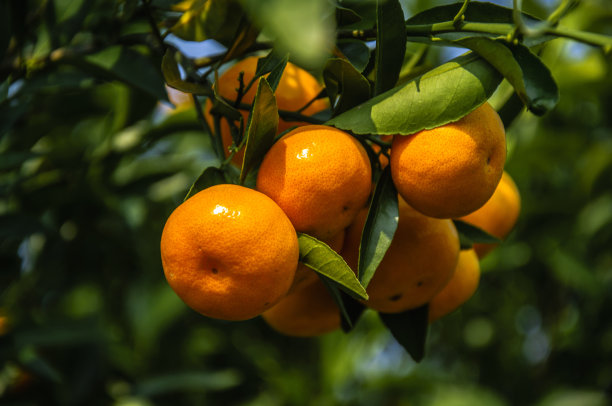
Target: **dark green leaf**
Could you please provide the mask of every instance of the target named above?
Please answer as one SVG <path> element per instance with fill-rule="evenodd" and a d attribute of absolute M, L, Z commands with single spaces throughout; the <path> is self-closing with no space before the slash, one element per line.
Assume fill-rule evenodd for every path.
<path fill-rule="evenodd" d="M 401 6 L 398 0 L 377 0 L 377 37 L 375 70 L 376 68 L 376 77 L 374 91 L 374 95 L 380 94 L 392 88 L 396 85 L 403 62 L 406 49 L 406 30 L 403 11 Z"/>
<path fill-rule="evenodd" d="M 548 67 L 534 54 L 525 46 L 520 44 L 503 43 L 510 49 L 522 72 L 522 78 L 526 92 L 524 100 L 530 111 L 537 115 L 541 115 L 553 109 L 557 104 L 559 97 L 559 91 L 556 83 Z M 518 95 L 523 98 L 521 94 Z"/>
<path fill-rule="evenodd" d="M 5 101 L 8 97 L 8 93 L 10 85 L 10 81 L 11 79 L 9 75 L 0 85 L 0 104 Z"/>
<path fill-rule="evenodd" d="M 452 60 L 416 78 L 379 95 L 356 107 L 328 121 L 327 124 L 346 130 L 350 130 L 358 134 L 411 134 L 424 129 L 429 129 L 458 120 L 479 106 L 490 97 L 503 78 L 493 66 L 474 53 L 468 53 Z"/>
<path fill-rule="evenodd" d="M 514 9 L 487 2 L 474 1 L 469 4 L 464 14 L 466 22 L 499 23 L 515 24 L 512 15 Z M 456 2 L 456 3 L 429 8 L 409 18 L 406 22 L 407 25 L 427 25 L 445 22 L 452 21 L 462 6 L 464 2 Z M 536 22 L 540 21 L 534 17 L 524 13 L 522 13 L 527 22 Z"/>
<path fill-rule="evenodd" d="M 337 26 L 340 27 L 357 23 L 363 19 L 353 10 L 340 6 L 336 6 L 336 18 Z"/>
<path fill-rule="evenodd" d="M 330 294 L 336 303 L 339 309 L 341 317 L 341 327 L 344 332 L 350 332 L 356 324 L 361 315 L 365 309 L 364 305 L 343 291 L 338 287 L 337 283 L 323 275 L 319 274 L 320 278 L 330 293 Z"/>
<path fill-rule="evenodd" d="M 53 0 L 54 26 L 52 30 L 52 35 L 57 38 L 61 42 L 57 45 L 62 45 L 68 43 L 74 36 L 78 32 L 82 29 L 83 23 L 93 3 L 93 0 Z"/>
<path fill-rule="evenodd" d="M 298 237 L 300 252 L 300 261 L 310 268 L 333 281 L 343 290 L 355 298 L 363 300 L 367 300 L 368 296 L 363 286 L 362 286 L 354 273 L 341 256 L 324 243 L 311 236 L 302 233 L 298 233 Z"/>
<path fill-rule="evenodd" d="M 541 115 L 553 108 L 558 100 L 558 90 L 555 82 L 550 72 L 543 62 L 526 47 L 522 45 L 513 45 L 506 42 L 483 37 L 468 37 L 455 42 L 478 53 L 499 71 L 513 86 L 521 99 L 533 114 Z"/>
<path fill-rule="evenodd" d="M 495 38 L 499 37 L 499 34 L 470 32 L 469 25 L 464 27 L 464 31 L 458 32 L 448 32 L 438 33 L 434 39 L 424 36 L 416 37 L 410 36 L 411 28 L 415 26 L 430 26 L 434 24 L 445 23 L 451 23 L 453 19 L 463 4 L 463 2 L 457 3 L 430 8 L 410 18 L 406 21 L 409 41 L 421 42 L 440 45 L 449 45 L 445 41 L 456 41 L 468 37 L 473 37 L 477 36 Z M 464 24 L 473 23 L 486 23 L 505 24 L 508 34 L 514 29 L 513 9 L 486 2 L 478 2 L 474 1 L 469 4 L 464 14 Z M 524 38 L 524 44 L 528 46 L 533 46 L 555 38 L 548 35 L 542 35 Z M 530 14 L 522 13 L 523 22 L 528 25 L 535 25 L 540 24 L 543 22 Z"/>
<path fill-rule="evenodd" d="M 183 92 L 201 95 L 210 95 L 211 91 L 210 87 L 203 84 L 189 82 L 182 79 L 179 70 L 178 64 L 175 58 L 175 52 L 170 48 L 168 48 L 165 53 L 162 60 L 162 73 L 167 84 L 171 87 Z"/>
<path fill-rule="evenodd" d="M 359 254 L 359 278 L 363 286 L 367 287 L 377 268 L 390 245 L 398 225 L 399 218 L 397 193 L 391 175 L 390 166 L 387 166 L 380 175 L 373 195 L 361 239 Z"/>
<path fill-rule="evenodd" d="M 255 77 L 263 76 L 269 73 L 267 80 L 273 92 L 275 92 L 288 61 L 288 54 L 281 58 L 272 50 L 266 57 L 258 59 Z"/>
<path fill-rule="evenodd" d="M 499 110 L 498 113 L 503 123 L 504 128 L 508 129 L 514 121 L 524 109 L 524 105 L 521 100 L 518 96 L 515 91 Z"/>
<path fill-rule="evenodd" d="M 191 5 L 190 9 L 184 12 L 180 19 L 170 30 L 178 37 L 188 41 L 203 41 L 209 39 L 214 39 L 229 48 L 234 42 L 241 27 L 243 12 L 237 1 L 227 0 L 195 0 Z"/>
<path fill-rule="evenodd" d="M 460 241 L 461 249 L 467 249 L 471 248 L 474 243 L 500 243 L 501 241 L 497 238 L 491 235 L 485 231 L 477 227 L 463 221 L 457 220 L 453 220 L 453 221 L 458 232 Z"/>
<path fill-rule="evenodd" d="M 402 345 L 415 361 L 419 362 L 424 358 L 425 352 L 425 348 L 428 330 L 428 304 L 423 306 L 399 313 L 379 313 L 380 318 L 400 345 Z"/>
<path fill-rule="evenodd" d="M 327 63 L 323 72 L 325 87 L 334 109 L 334 114 L 340 114 L 369 99 L 370 93 L 370 85 L 366 78 L 361 75 L 348 61 L 341 59 L 330 59 Z"/>
<path fill-rule="evenodd" d="M 204 170 L 201 174 L 192 185 L 184 200 L 186 200 L 194 195 L 199 192 L 211 186 L 219 184 L 226 183 L 224 172 L 220 169 L 215 167 L 209 167 L 204 169 Z"/>
<path fill-rule="evenodd" d="M 128 48 L 120 46 L 111 46 L 97 53 L 85 56 L 81 62 L 85 63 L 85 68 L 90 67 L 89 72 L 120 80 L 129 85 L 146 92 L 158 99 L 167 101 L 168 97 L 164 85 L 164 81 L 157 67 L 152 63 L 152 59 L 138 52 Z"/>
<path fill-rule="evenodd" d="M 272 89 L 265 78 L 260 78 L 256 94 L 254 100 L 251 112 L 249 116 L 246 134 L 246 141 L 245 152 L 240 175 L 240 183 L 244 182 L 248 173 L 253 169 L 258 166 L 262 159 L 274 142 L 279 120 L 275 96 Z"/>
<path fill-rule="evenodd" d="M 358 72 L 363 72 L 369 61 L 370 57 L 370 49 L 363 41 L 351 39 L 342 39 L 337 41 L 337 45 L 339 49 L 348 59 Z"/>

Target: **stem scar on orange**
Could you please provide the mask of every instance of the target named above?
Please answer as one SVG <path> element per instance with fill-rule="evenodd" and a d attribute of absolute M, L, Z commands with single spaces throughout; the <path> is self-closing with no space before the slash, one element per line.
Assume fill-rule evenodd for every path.
<path fill-rule="evenodd" d="M 239 185 L 224 184 L 210 187 L 196 194 L 177 207 L 168 218 L 163 230 L 161 240 L 161 259 L 166 278 L 170 286 L 186 304 L 203 315 L 214 318 L 230 320 L 246 320 L 257 316 L 278 302 L 287 292 L 292 283 L 298 263 L 299 249 L 296 232 L 287 217 L 277 204 L 260 192 Z"/>

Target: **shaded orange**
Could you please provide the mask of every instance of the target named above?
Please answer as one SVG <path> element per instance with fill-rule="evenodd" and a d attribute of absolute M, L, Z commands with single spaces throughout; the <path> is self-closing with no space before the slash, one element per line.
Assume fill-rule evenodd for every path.
<path fill-rule="evenodd" d="M 174 210 L 165 224 L 161 239 L 161 259 L 167 281 L 180 298 L 189 306 L 204 315 L 215 318 L 230 320 L 243 320 L 255 317 L 274 305 L 286 294 L 293 280 L 299 257 L 299 249 L 295 230 L 282 210 L 269 198 L 260 192 L 237 185 L 225 184 L 210 187 L 191 197 Z"/>
<path fill-rule="evenodd" d="M 450 280 L 457 264 L 459 252 L 459 241 L 457 232 L 452 221 L 428 217 L 415 210 L 399 196 L 399 220 L 397 229 L 390 245 L 367 288 L 369 299 L 366 303 L 368 307 L 384 313 L 394 313 L 418 307 L 430 301 Z M 360 239 L 367 216 L 367 210 L 361 210 L 354 223 L 348 228 L 342 255 L 352 269 L 357 271 Z"/>
<path fill-rule="evenodd" d="M 351 135 L 335 128 L 321 125 L 309 125 L 294 129 L 274 144 L 265 156 L 259 170 L 257 178 L 257 189 L 269 196 L 282 208 L 289 218 L 297 231 L 304 232 L 324 241 L 337 234 L 351 223 L 360 209 L 365 205 L 371 190 L 371 168 L 369 159 L 363 146 Z"/>
<path fill-rule="evenodd" d="M 482 206 L 490 198 L 501 178 L 506 158 L 505 132 L 502 121 L 489 103 L 485 103 L 458 121 L 429 130 L 424 130 L 409 136 L 395 135 L 390 156 L 391 171 L 394 183 L 399 193 L 412 207 L 426 215 L 439 218 L 456 218 L 470 213 Z"/>
<path fill-rule="evenodd" d="M 295 111 L 300 109 L 317 96 L 323 88 L 316 78 L 305 70 L 293 64 L 288 61 L 275 93 L 278 110 Z M 246 87 L 255 75 L 258 57 L 252 56 L 239 61 L 219 76 L 217 92 L 220 96 L 231 101 L 235 101 L 238 95 L 237 90 L 239 86 L 239 74 L 244 71 L 243 82 Z M 307 116 L 315 114 L 330 107 L 327 99 L 317 99 L 300 113 Z M 233 143 L 229 125 L 226 120 L 221 119 L 221 131 L 224 148 L 227 156 L 229 147 Z M 279 119 L 277 134 L 295 126 L 301 126 L 307 123 Z M 253 103 L 258 83 L 254 83 L 249 90 L 242 98 L 242 103 L 249 104 Z M 205 116 L 211 128 L 214 128 L 212 116 L 209 112 L 212 105 L 211 101 L 207 100 L 205 110 Z M 241 166 L 244 155 L 244 148 L 233 157 L 233 163 Z M 246 128 L 249 111 L 240 109 L 244 122 L 244 128 Z"/>
<path fill-rule="evenodd" d="M 263 319 L 275 330 L 285 335 L 303 337 L 318 336 L 335 330 L 340 327 L 340 311 L 332 297 L 322 281 L 317 278 L 288 295 L 273 307 L 262 314 Z"/>
<path fill-rule="evenodd" d="M 515 225 L 519 217 L 521 206 L 520 194 L 517 186 L 509 174 L 504 171 L 501 180 L 491 198 L 481 208 L 459 219 L 480 228 L 492 235 L 500 239 L 504 238 L 508 235 Z M 473 246 L 479 257 L 482 258 L 497 246 L 497 244 L 486 244 L 478 243 Z"/>
<path fill-rule="evenodd" d="M 446 286 L 429 302 L 429 322 L 432 322 L 452 312 L 457 309 L 473 296 L 477 289 L 480 278 L 480 266 L 478 257 L 473 249 L 460 251 L 458 263 L 453 276 Z"/>

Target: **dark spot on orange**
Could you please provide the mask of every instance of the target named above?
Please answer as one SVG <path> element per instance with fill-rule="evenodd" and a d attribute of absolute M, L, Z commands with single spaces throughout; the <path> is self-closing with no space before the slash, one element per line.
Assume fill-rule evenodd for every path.
<path fill-rule="evenodd" d="M 419 287 L 423 286 L 424 282 L 422 281 L 418 281 L 417 284 L 418 288 Z"/>
<path fill-rule="evenodd" d="M 487 160 L 487 164 L 490 164 L 492 158 L 490 157 L 492 156 L 488 156 Z"/>
<path fill-rule="evenodd" d="M 390 301 L 396 301 L 400 299 L 401 299 L 402 295 L 403 294 L 399 293 L 394 295 L 389 298 Z"/>
<path fill-rule="evenodd" d="M 214 268 L 211 269 L 213 270 L 211 270 L 213 274 L 218 274 L 218 269 Z"/>
<path fill-rule="evenodd" d="M 349 209 L 349 207 L 345 205 L 344 207 L 343 205 L 343 211 L 348 211 Z"/>

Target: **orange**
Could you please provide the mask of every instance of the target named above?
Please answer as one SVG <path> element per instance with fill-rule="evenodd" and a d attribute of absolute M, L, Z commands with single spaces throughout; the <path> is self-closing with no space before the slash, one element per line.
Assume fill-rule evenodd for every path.
<path fill-rule="evenodd" d="M 169 285 L 186 304 L 203 315 L 214 318 L 230 320 L 243 320 L 253 318 L 274 305 L 286 294 L 293 280 L 299 257 L 299 248 L 295 230 L 282 210 L 269 198 L 260 192 L 237 185 L 224 184 L 210 187 L 196 194 L 177 207 L 168 218 L 163 230 L 161 240 L 161 256 L 163 268 Z"/>
<path fill-rule="evenodd" d="M 390 163 L 393 180 L 398 192 L 412 207 L 426 215 L 439 218 L 454 218 L 466 215 L 481 207 L 490 198 L 501 178 L 506 157 L 505 131 L 501 120 L 490 104 L 486 103 L 457 121 L 429 130 L 424 130 L 408 136 L 395 135 L 390 154 Z"/>
<path fill-rule="evenodd" d="M 303 286 L 319 278 L 316 272 L 302 263 L 300 262 L 298 265 L 292 286 L 289 290 L 289 294 L 290 293 L 301 286 Z M 333 250 L 337 253 L 339 253 L 343 245 L 344 240 L 345 236 L 345 230 L 343 230 L 337 234 L 327 241 L 322 241 L 326 244 Z"/>
<path fill-rule="evenodd" d="M 459 252 L 459 241 L 457 232 L 451 220 L 431 218 L 415 210 L 399 196 L 399 220 L 397 229 L 390 245 L 367 288 L 369 299 L 365 304 L 372 309 L 385 313 L 395 313 L 421 306 L 430 301 L 451 279 L 457 264 Z M 348 228 L 342 255 L 353 270 L 357 269 L 360 239 L 367 216 L 367 210 L 362 210 L 353 224 Z"/>
<path fill-rule="evenodd" d="M 500 239 L 505 238 L 513 228 L 517 221 L 521 207 L 521 201 L 519 191 L 515 183 L 509 174 L 504 171 L 502 178 L 495 191 L 489 200 L 482 207 L 466 216 L 459 218 L 462 220 L 480 228 L 492 235 Z M 496 247 L 496 244 L 474 244 L 473 248 L 481 259 L 488 253 Z"/>
<path fill-rule="evenodd" d="M 317 278 L 299 289 L 288 295 L 277 304 L 262 315 L 267 324 L 280 333 L 291 336 L 306 337 L 318 336 L 340 328 L 340 312 L 335 302 L 322 281 Z"/>
<path fill-rule="evenodd" d="M 478 286 L 480 277 L 480 270 L 479 259 L 476 253 L 473 249 L 460 251 L 458 263 L 452 278 L 448 283 L 429 303 L 429 321 L 432 322 L 450 313 L 458 308 L 473 296 Z"/>
<path fill-rule="evenodd" d="M 351 223 L 360 209 L 366 204 L 371 190 L 371 168 L 369 159 L 363 146 L 351 135 L 333 127 L 318 125 L 309 125 L 294 129 L 274 144 L 266 154 L 259 169 L 256 184 L 256 188 L 270 197 L 282 208 L 289 218 L 297 231 L 303 232 L 325 241 L 337 234 Z"/>
<path fill-rule="evenodd" d="M 275 93 L 278 110 L 296 111 L 302 108 L 319 94 L 323 88 L 316 78 L 306 71 L 288 61 Z M 240 84 L 238 79 L 241 72 L 244 72 L 243 80 L 244 86 L 248 85 L 255 75 L 258 57 L 252 56 L 239 61 L 222 74 L 218 80 L 218 94 L 227 100 L 235 101 L 237 97 L 237 90 Z M 328 108 L 329 104 L 326 99 L 317 99 L 300 113 L 307 116 L 312 115 Z M 221 119 L 221 133 L 227 156 L 229 147 L 233 142 L 229 126 L 226 120 Z M 277 132 L 280 133 L 294 126 L 304 125 L 305 123 L 280 119 Z M 249 104 L 253 103 L 258 83 L 254 83 L 249 90 L 242 98 L 242 103 Z M 205 116 L 212 130 L 214 126 L 212 116 L 209 112 L 212 105 L 208 99 L 205 110 Z M 233 157 L 233 163 L 241 166 L 244 155 L 244 148 Z M 240 110 L 243 117 L 245 130 L 249 112 L 245 110 Z"/>

